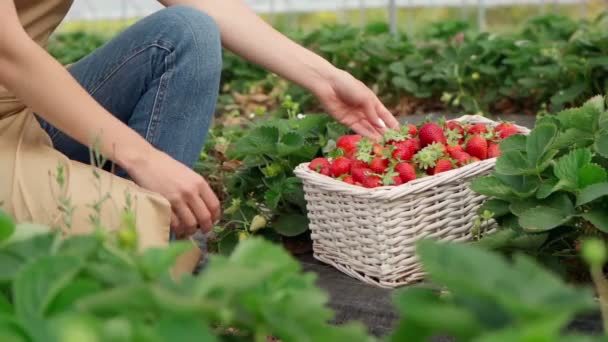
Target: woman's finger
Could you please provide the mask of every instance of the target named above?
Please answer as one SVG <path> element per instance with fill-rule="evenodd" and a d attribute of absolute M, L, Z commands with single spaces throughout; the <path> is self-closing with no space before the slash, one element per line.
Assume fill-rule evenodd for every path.
<path fill-rule="evenodd" d="M 178 218 L 180 225 L 176 229 L 176 234 L 179 236 L 190 235 L 196 231 L 197 221 L 194 215 L 188 206 L 184 204 L 180 205 L 176 205 L 174 209 Z"/>
<path fill-rule="evenodd" d="M 381 103 L 379 99 L 377 99 L 376 106 L 376 110 L 379 115 L 379 116 L 385 123 L 389 128 L 394 129 L 398 129 L 400 125 L 399 124 L 399 123 L 392 113 Z"/>
<path fill-rule="evenodd" d="M 199 187 L 199 191 L 202 199 L 204 202 L 211 216 L 210 218 L 213 223 L 218 221 L 221 217 L 221 205 L 219 200 L 207 182 L 203 178 L 203 180 Z"/>
<path fill-rule="evenodd" d="M 195 216 L 199 226 L 204 233 L 208 232 L 212 229 L 213 225 L 212 216 L 206 204 L 201 197 L 194 197 L 189 204 L 191 210 Z"/>
<path fill-rule="evenodd" d="M 351 126 L 351 129 L 356 132 L 356 133 L 370 138 L 375 140 L 379 140 L 381 138 L 381 134 L 377 131 L 377 129 L 373 127 L 366 121 L 362 121 L 356 123 Z"/>

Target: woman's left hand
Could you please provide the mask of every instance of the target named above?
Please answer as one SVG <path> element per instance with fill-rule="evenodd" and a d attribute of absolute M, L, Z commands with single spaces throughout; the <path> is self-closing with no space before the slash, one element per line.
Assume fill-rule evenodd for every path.
<path fill-rule="evenodd" d="M 357 133 L 375 139 L 379 139 L 387 128 L 398 129 L 400 124 L 381 102 L 375 94 L 364 84 L 345 71 L 335 69 L 337 71 L 329 78 L 327 83 L 314 93 L 331 116 Z"/>

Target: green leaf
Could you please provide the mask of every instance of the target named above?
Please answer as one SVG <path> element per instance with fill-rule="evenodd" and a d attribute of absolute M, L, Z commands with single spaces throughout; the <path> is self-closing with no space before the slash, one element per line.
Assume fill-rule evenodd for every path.
<path fill-rule="evenodd" d="M 551 103 L 558 107 L 560 107 L 567 103 L 571 102 L 577 99 L 587 88 L 586 83 L 579 83 L 571 86 L 565 89 L 559 91 L 551 97 Z"/>
<path fill-rule="evenodd" d="M 51 229 L 47 226 L 39 224 L 27 223 L 19 223 L 15 228 L 14 232 L 11 236 L 7 243 L 13 244 L 19 242 L 23 241 L 27 242 L 29 240 L 33 237 L 45 235 L 49 235 L 51 233 Z"/>
<path fill-rule="evenodd" d="M 583 166 L 588 165 L 591 161 L 592 156 L 590 150 L 585 148 L 586 149 L 580 149 L 574 150 L 557 160 L 557 161 L 554 167 L 554 175 L 559 178 L 559 181 L 557 187 L 561 189 L 565 189 L 572 191 L 578 189 L 579 179 L 579 171 Z"/>
<path fill-rule="evenodd" d="M 600 183 L 604 182 L 608 180 L 608 175 L 605 169 L 597 164 L 591 163 L 584 166 L 579 170 L 578 179 L 578 188 L 583 189 L 588 186 L 593 184 Z"/>
<path fill-rule="evenodd" d="M 602 112 L 599 117 L 598 124 L 599 128 L 604 131 L 608 131 L 608 112 Z"/>
<path fill-rule="evenodd" d="M 531 174 L 535 171 L 529 166 L 528 162 L 525 157 L 521 152 L 514 150 L 510 150 L 512 151 L 503 152 L 497 160 L 496 165 L 496 172 L 506 175 L 520 175 Z"/>
<path fill-rule="evenodd" d="M 0 317 L 4 314 L 12 314 L 14 313 L 14 309 L 12 305 L 6 298 L 3 294 L 0 294 Z"/>
<path fill-rule="evenodd" d="M 299 134 L 295 132 L 291 132 L 284 135 L 280 138 L 280 142 L 277 144 L 277 148 L 278 156 L 284 157 L 292 154 L 296 154 L 304 145 L 304 138 Z"/>
<path fill-rule="evenodd" d="M 604 182 L 595 184 L 594 184 L 584 188 L 578 195 L 577 198 L 576 206 L 581 206 L 591 202 L 595 200 L 608 195 L 608 183 Z"/>
<path fill-rule="evenodd" d="M 513 176 L 496 173 L 495 172 L 495 176 L 504 184 L 510 187 L 513 192 L 517 197 L 522 198 L 526 198 L 531 197 L 540 185 L 540 180 L 535 176 L 521 176 L 517 175 Z"/>
<path fill-rule="evenodd" d="M 500 149 L 504 154 L 504 152 L 513 150 L 518 151 L 525 152 L 526 147 L 527 136 L 520 134 L 516 134 L 508 137 L 500 142 Z"/>
<path fill-rule="evenodd" d="M 605 233 L 608 233 L 608 213 L 607 213 L 601 209 L 597 209 L 582 214 L 581 216 L 599 230 Z"/>
<path fill-rule="evenodd" d="M 198 318 L 192 317 L 185 318 L 181 317 L 175 317 L 173 318 L 167 318 L 162 320 L 158 323 L 156 331 L 162 341 L 198 342 L 203 341 L 213 342 L 218 340 L 210 330 L 208 326 L 202 322 Z"/>
<path fill-rule="evenodd" d="M 80 299 L 85 297 L 102 291 L 103 289 L 100 283 L 92 279 L 80 278 L 81 279 L 76 279 L 68 284 L 59 291 L 54 299 L 50 302 L 46 311 L 47 315 L 53 315 L 58 314 L 72 310 L 76 302 Z"/>
<path fill-rule="evenodd" d="M 184 242 L 172 242 L 168 247 L 162 248 L 150 248 L 137 258 L 139 264 L 142 272 L 146 275 L 147 279 L 156 279 L 164 275 L 169 274 L 170 269 L 175 265 L 177 259 L 186 252 L 196 247 L 190 242 L 182 241 Z"/>
<path fill-rule="evenodd" d="M 599 113 L 601 113 L 605 111 L 605 104 L 606 104 L 604 96 L 600 95 L 597 95 L 592 97 L 586 101 L 585 102 L 583 106 L 591 108 L 595 110 Z M 608 58 L 604 57 L 599 57 L 604 60 L 604 64 L 608 66 L 605 62 L 608 61 Z M 589 59 L 591 65 L 593 59 Z"/>
<path fill-rule="evenodd" d="M 557 135 L 557 128 L 555 125 L 547 124 L 543 124 L 535 127 L 531 132 L 527 138 L 526 145 L 526 149 L 528 165 L 534 168 L 540 166 L 541 162 L 550 150 L 553 143 Z M 513 160 L 509 161 L 513 163 Z"/>
<path fill-rule="evenodd" d="M 554 192 L 558 190 L 557 188 L 558 180 L 555 178 L 550 178 L 552 179 L 548 179 L 541 183 L 538 189 L 536 196 L 536 198 L 541 199 L 547 198 L 549 196 Z"/>
<path fill-rule="evenodd" d="M 20 318 L 26 320 L 33 318 L 43 317 L 42 316 L 50 303 L 59 291 L 70 283 L 75 275 L 80 271 L 81 260 L 75 256 L 52 255 L 45 258 L 33 262 L 25 266 L 16 277 L 13 286 L 15 311 Z"/>
<path fill-rule="evenodd" d="M 235 231 L 230 231 L 229 233 L 221 238 L 218 243 L 218 251 L 223 255 L 230 255 L 238 244 L 239 242 L 237 234 Z"/>
<path fill-rule="evenodd" d="M 15 226 L 12 220 L 8 215 L 1 211 L 0 212 L 0 244 L 5 241 L 9 239 L 13 234 L 15 230 Z"/>
<path fill-rule="evenodd" d="M 527 210 L 520 215 L 519 222 L 523 229 L 528 232 L 544 232 L 555 228 L 569 221 L 572 217 L 572 215 L 565 213 L 561 210 L 541 205 Z"/>
<path fill-rule="evenodd" d="M 491 197 L 495 197 L 499 199 L 507 200 L 512 199 L 514 195 L 510 187 L 501 182 L 497 177 L 493 176 L 486 176 L 473 179 L 471 183 L 471 189 L 479 194 Z"/>
<path fill-rule="evenodd" d="M 0 253 L 0 270 L 3 270 L 0 273 L 0 283 L 7 283 L 12 281 L 15 276 L 23 266 L 26 263 L 23 259 L 10 253 Z"/>
<path fill-rule="evenodd" d="M 594 149 L 594 150 L 605 158 L 608 158 L 608 132 L 604 132 L 595 140 Z"/>
<path fill-rule="evenodd" d="M 599 113 L 595 108 L 591 107 L 582 107 L 578 108 L 575 108 L 564 110 L 557 114 L 557 117 L 565 129 L 577 129 L 581 131 L 587 132 L 588 135 L 592 133 Z"/>
<path fill-rule="evenodd" d="M 478 211 L 480 214 L 487 210 L 493 213 L 495 218 L 503 216 L 509 213 L 509 202 L 503 200 L 497 199 L 492 199 L 485 201 Z"/>
<path fill-rule="evenodd" d="M 593 142 L 593 136 L 589 133 L 575 128 L 571 128 L 564 131 L 560 132 L 558 136 L 553 144 L 552 149 L 564 149 L 569 148 L 572 146 L 587 146 Z"/>
<path fill-rule="evenodd" d="M 258 127 L 252 130 L 248 134 L 237 140 L 231 148 L 226 152 L 230 157 L 240 159 L 250 155 L 268 154 L 272 155 L 276 153 L 277 145 L 279 141 L 279 130 L 277 127 L 263 126 L 262 127 Z"/>
<path fill-rule="evenodd" d="M 272 223 L 272 227 L 281 235 L 291 237 L 299 235 L 305 232 L 308 228 L 309 222 L 307 216 L 303 214 L 285 214 L 280 216 Z"/>

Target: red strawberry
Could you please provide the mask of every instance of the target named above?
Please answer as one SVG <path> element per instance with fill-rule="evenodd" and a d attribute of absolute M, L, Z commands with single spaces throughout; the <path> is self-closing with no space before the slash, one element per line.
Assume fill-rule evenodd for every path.
<path fill-rule="evenodd" d="M 343 182 L 354 185 L 355 183 L 355 182 L 352 176 L 349 175 L 349 176 L 344 177 Z"/>
<path fill-rule="evenodd" d="M 376 142 L 373 146 L 373 152 L 374 154 L 379 156 L 383 155 L 384 150 L 383 146 L 377 143 Z"/>
<path fill-rule="evenodd" d="M 409 128 L 409 133 L 410 137 L 415 137 L 418 132 L 417 127 L 415 125 L 411 124 L 407 124 L 407 125 Z"/>
<path fill-rule="evenodd" d="M 369 167 L 367 163 L 363 161 L 354 159 L 356 160 L 354 160 L 351 161 L 351 170 L 350 168 L 351 173 L 352 173 L 354 169 L 364 168 L 368 168 Z"/>
<path fill-rule="evenodd" d="M 381 186 L 382 184 L 381 178 L 377 176 L 373 175 L 365 177 L 365 178 L 362 183 L 363 183 L 363 186 L 367 188 L 375 188 Z"/>
<path fill-rule="evenodd" d="M 417 152 L 421 150 L 422 146 L 419 138 L 416 138 L 412 139 L 413 143 L 412 143 L 414 147 L 414 151 Z"/>
<path fill-rule="evenodd" d="M 330 165 L 329 161 L 325 158 L 314 158 L 309 164 L 309 169 L 310 169 L 317 172 L 321 172 L 321 171 L 324 167 L 328 168 Z"/>
<path fill-rule="evenodd" d="M 430 144 L 436 142 L 446 145 L 446 138 L 443 130 L 438 124 L 430 122 L 422 126 L 419 132 L 419 136 L 421 145 L 421 147 L 425 147 Z"/>
<path fill-rule="evenodd" d="M 402 185 L 403 183 L 402 178 L 401 180 L 400 176 L 395 176 L 392 178 L 393 182 L 391 185 L 395 186 Z"/>
<path fill-rule="evenodd" d="M 399 163 L 394 168 L 396 172 L 398 172 L 400 177 L 404 184 L 405 183 L 406 183 L 417 178 L 416 171 L 414 167 L 409 163 Z"/>
<path fill-rule="evenodd" d="M 499 135 L 500 139 L 504 139 L 510 136 L 515 134 L 519 134 L 518 130 L 513 124 L 504 122 L 500 124 L 495 127 L 494 132 L 495 132 Z"/>
<path fill-rule="evenodd" d="M 475 135 L 470 138 L 467 144 L 466 148 L 466 152 L 470 154 L 471 156 L 476 157 L 482 160 L 486 159 L 488 155 L 488 145 L 487 141 L 483 136 L 479 135 Z"/>
<path fill-rule="evenodd" d="M 460 145 L 448 145 L 446 148 L 448 154 L 453 158 L 455 158 L 454 155 L 456 155 L 460 153 L 465 152 L 462 146 Z"/>
<path fill-rule="evenodd" d="M 403 146 L 395 149 L 392 154 L 392 157 L 397 160 L 407 161 L 411 160 L 415 153 L 415 151 L 411 148 L 407 146 Z"/>
<path fill-rule="evenodd" d="M 445 123 L 445 128 L 449 130 L 453 130 L 457 132 L 459 134 L 463 136 L 465 135 L 464 129 L 460 123 L 456 121 L 449 121 Z"/>
<path fill-rule="evenodd" d="M 350 154 L 354 152 L 357 148 L 357 144 L 362 137 L 359 135 L 346 135 L 339 138 L 336 143 L 336 146 L 344 150 L 346 154 Z"/>
<path fill-rule="evenodd" d="M 490 158 L 495 158 L 500 156 L 501 155 L 501 151 L 498 143 L 490 143 L 488 147 L 488 152 L 487 157 Z"/>
<path fill-rule="evenodd" d="M 366 175 L 370 174 L 374 172 L 371 169 L 367 168 L 360 168 L 356 169 L 353 169 L 351 172 L 353 178 L 356 182 L 363 183 L 364 179 L 368 176 Z"/>
<path fill-rule="evenodd" d="M 471 126 L 468 130 L 468 133 L 472 135 L 477 134 L 483 134 L 488 133 L 488 130 L 486 125 L 481 123 Z"/>
<path fill-rule="evenodd" d="M 380 157 L 375 157 L 370 163 L 370 168 L 374 173 L 378 173 L 379 174 L 384 173 L 389 165 L 389 160 L 379 156 Z"/>
<path fill-rule="evenodd" d="M 332 164 L 331 163 L 330 169 L 332 176 L 337 177 L 341 176 L 341 175 L 349 173 L 351 164 L 351 160 L 345 157 L 340 157 L 336 159 L 335 159 Z"/>
<path fill-rule="evenodd" d="M 480 160 L 479 158 L 475 157 L 471 157 L 471 163 L 475 162 L 479 162 Z"/>
<path fill-rule="evenodd" d="M 453 167 L 452 162 L 448 159 L 443 159 L 437 160 L 437 163 L 432 173 L 434 175 L 439 173 L 448 171 L 453 169 Z"/>
<path fill-rule="evenodd" d="M 464 150 L 461 145 L 449 145 L 451 146 L 447 146 L 447 151 L 451 158 L 457 161 L 457 165 L 460 166 L 467 165 L 470 160 L 471 156 L 466 152 Z"/>

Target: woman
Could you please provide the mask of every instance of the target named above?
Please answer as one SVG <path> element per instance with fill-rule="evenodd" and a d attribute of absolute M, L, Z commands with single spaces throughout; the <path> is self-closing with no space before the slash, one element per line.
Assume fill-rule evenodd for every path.
<path fill-rule="evenodd" d="M 18 222 L 32 221 L 70 229 L 73 234 L 91 230 L 90 215 L 95 215 L 105 227 L 119 227 L 121 210 L 129 205 L 136 215 L 141 248 L 168 244 L 170 226 L 178 237 L 189 237 L 198 227 L 207 232 L 221 215 L 219 201 L 203 178 L 191 170 L 200 152 L 213 116 L 221 72 L 221 46 L 310 90 L 336 119 L 361 134 L 377 138 L 386 126 L 396 128 L 399 124 L 370 90 L 346 72 L 337 69 L 320 57 L 289 40 L 268 25 L 238 0 L 160 0 L 166 8 L 136 23 L 97 51 L 66 70 L 45 52 L 44 47 L 49 36 L 61 21 L 71 5 L 71 0 L 16 0 L 0 2 L 0 203 Z M 109 158 L 118 168 L 117 176 L 106 171 L 93 176 L 93 166 L 89 165 L 89 146 L 98 141 L 99 152 Z M 181 271 L 189 271 L 194 264 L 185 261 Z M 62 172 L 66 182 L 56 182 L 57 172 Z M 68 197 L 72 202 L 58 202 Z M 91 209 L 95 202 L 99 211 Z"/>

